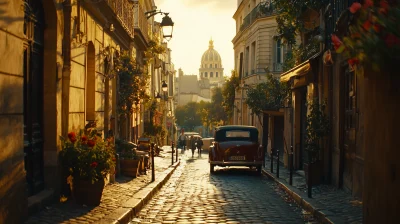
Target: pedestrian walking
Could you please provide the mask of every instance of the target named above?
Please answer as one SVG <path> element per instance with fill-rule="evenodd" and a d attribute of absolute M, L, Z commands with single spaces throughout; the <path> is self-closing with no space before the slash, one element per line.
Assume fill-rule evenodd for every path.
<path fill-rule="evenodd" d="M 198 137 L 197 144 L 198 151 L 198 155 L 201 156 L 201 152 L 203 144 L 203 142 L 201 138 L 202 137 Z"/>
<path fill-rule="evenodd" d="M 186 139 L 184 134 L 182 131 L 179 137 L 179 144 L 181 148 L 181 153 L 183 154 L 185 150 L 186 143 Z"/>
<path fill-rule="evenodd" d="M 194 136 L 191 136 L 190 141 L 191 143 L 192 157 L 194 157 L 194 150 L 195 152 L 197 142 Z"/>

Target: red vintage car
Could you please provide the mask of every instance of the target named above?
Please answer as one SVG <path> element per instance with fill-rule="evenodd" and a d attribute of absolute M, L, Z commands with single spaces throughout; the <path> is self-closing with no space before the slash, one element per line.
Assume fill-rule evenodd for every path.
<path fill-rule="evenodd" d="M 262 146 L 258 143 L 258 131 L 255 126 L 233 125 L 229 125 L 227 126 L 220 126 L 215 129 L 214 137 L 214 141 L 210 147 L 209 153 L 210 173 L 214 173 L 214 167 L 219 166 L 223 167 L 230 166 L 241 166 L 256 167 L 258 173 L 261 173 L 262 163 L 263 165 L 264 154 Z"/>

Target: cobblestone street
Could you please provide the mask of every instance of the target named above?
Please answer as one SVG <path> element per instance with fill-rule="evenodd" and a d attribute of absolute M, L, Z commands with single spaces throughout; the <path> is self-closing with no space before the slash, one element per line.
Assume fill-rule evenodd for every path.
<path fill-rule="evenodd" d="M 277 187 L 275 183 L 264 176 L 258 176 L 255 170 L 250 170 L 247 168 L 239 168 L 229 169 L 217 168 L 216 173 L 210 176 L 207 155 L 204 153 L 200 159 L 195 152 L 195 158 L 188 157 L 188 151 L 181 160 L 181 166 L 177 169 L 168 182 L 160 191 L 141 211 L 131 222 L 131 224 L 138 223 L 303 223 L 308 221 L 303 220 L 302 209 L 288 199 L 286 195 Z"/>

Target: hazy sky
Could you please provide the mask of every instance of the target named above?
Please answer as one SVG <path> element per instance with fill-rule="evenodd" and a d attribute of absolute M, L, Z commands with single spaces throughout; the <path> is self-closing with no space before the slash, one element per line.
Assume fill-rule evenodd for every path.
<path fill-rule="evenodd" d="M 177 71 L 181 67 L 185 74 L 194 74 L 198 75 L 202 55 L 208 48 L 210 37 L 214 42 L 214 47 L 219 53 L 222 59 L 222 64 L 224 68 L 224 75 L 229 76 L 234 66 L 234 56 L 232 40 L 235 34 L 235 22 L 232 17 L 237 7 L 237 0 L 155 0 L 157 8 L 164 12 L 168 12 L 174 23 L 173 37 L 168 44 L 172 51 L 172 60 Z M 162 15 L 157 15 L 156 20 L 161 23 Z"/>

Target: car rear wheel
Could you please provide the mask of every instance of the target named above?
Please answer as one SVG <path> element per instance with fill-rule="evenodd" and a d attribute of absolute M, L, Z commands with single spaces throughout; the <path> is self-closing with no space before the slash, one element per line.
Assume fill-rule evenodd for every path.
<path fill-rule="evenodd" d="M 210 164 L 210 173 L 214 173 L 215 172 L 214 169 L 215 165 Z"/>

